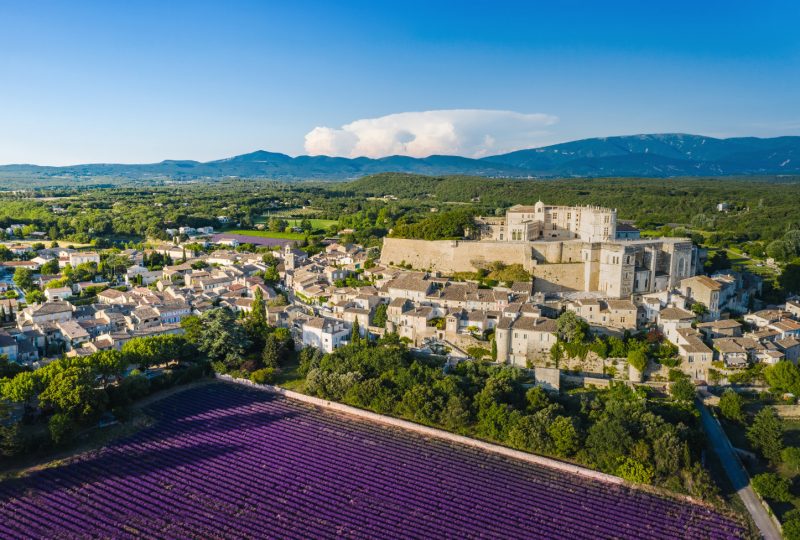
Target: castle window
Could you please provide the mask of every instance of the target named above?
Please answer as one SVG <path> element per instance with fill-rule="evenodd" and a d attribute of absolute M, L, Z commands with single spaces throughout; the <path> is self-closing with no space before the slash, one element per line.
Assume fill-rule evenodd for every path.
<path fill-rule="evenodd" d="M 567 215 L 567 220 L 570 220 L 571 218 L 571 213 L 568 212 Z"/>
<path fill-rule="evenodd" d="M 555 220 L 558 218 L 558 214 L 557 213 L 553 213 L 552 215 L 552 219 Z"/>

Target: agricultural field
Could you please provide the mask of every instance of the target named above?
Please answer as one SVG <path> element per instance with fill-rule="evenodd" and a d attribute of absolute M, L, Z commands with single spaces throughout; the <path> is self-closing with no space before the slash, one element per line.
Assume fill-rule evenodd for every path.
<path fill-rule="evenodd" d="M 266 238 L 293 240 L 303 240 L 306 235 L 302 233 L 296 233 L 278 232 L 263 230 L 265 231 L 255 230 L 245 230 L 235 229 L 233 230 L 225 230 L 224 233 L 229 234 Z"/>
<path fill-rule="evenodd" d="M 148 410 L 155 423 L 132 436 L 64 464 L 33 471 L 26 476 L 0 483 L 0 538 L 41 538 L 93 536 L 123 538 L 145 537 L 418 538 L 741 538 L 746 532 L 735 519 L 706 506 L 627 487 L 612 485 L 352 418 L 246 388 L 220 383 L 191 388 L 153 403 Z"/>

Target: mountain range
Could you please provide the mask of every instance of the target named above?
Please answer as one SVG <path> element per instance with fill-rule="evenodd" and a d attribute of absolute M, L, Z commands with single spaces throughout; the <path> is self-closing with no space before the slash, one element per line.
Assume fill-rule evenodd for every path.
<path fill-rule="evenodd" d="M 0 165 L 0 178 L 82 178 L 101 177 L 140 180 L 174 179 L 178 180 L 217 179 L 233 177 L 290 180 L 317 179 L 344 180 L 382 172 L 401 172 L 431 175 L 460 174 L 494 177 L 608 177 L 631 176 L 652 177 L 756 175 L 800 175 L 800 136 L 787 136 L 772 138 L 743 137 L 722 139 L 688 134 L 645 134 L 585 139 L 476 159 L 455 156 L 435 155 L 423 158 L 392 156 L 376 159 L 362 157 L 354 158 L 303 155 L 296 157 L 262 150 L 216 161 L 167 160 L 151 164 L 91 164 L 57 167 L 30 165 Z"/>

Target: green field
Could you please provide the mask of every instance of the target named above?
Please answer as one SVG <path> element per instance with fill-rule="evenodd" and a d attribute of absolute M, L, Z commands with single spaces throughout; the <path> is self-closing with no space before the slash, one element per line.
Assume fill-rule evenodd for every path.
<path fill-rule="evenodd" d="M 336 220 L 313 218 L 307 218 L 311 225 L 315 229 L 327 229 L 334 225 L 338 225 L 338 221 Z M 302 219 L 294 218 L 281 218 L 286 220 L 290 226 L 294 227 L 298 227 L 301 225 Z"/>
<path fill-rule="evenodd" d="M 257 237 L 293 240 L 303 240 L 306 236 L 301 233 L 293 233 L 252 230 L 248 230 L 234 229 L 224 231 L 225 233 L 234 234 Z"/>

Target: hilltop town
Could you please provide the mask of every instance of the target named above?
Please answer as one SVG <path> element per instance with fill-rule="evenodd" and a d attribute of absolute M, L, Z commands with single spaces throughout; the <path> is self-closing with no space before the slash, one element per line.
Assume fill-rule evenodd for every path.
<path fill-rule="evenodd" d="M 124 420 L 132 403 L 151 393 L 211 375 L 243 384 L 301 390 L 305 395 L 478 437 L 529 452 L 555 457 L 623 478 L 717 502 L 718 487 L 700 464 L 707 436 L 721 456 L 733 456 L 726 435 L 742 445 L 740 425 L 746 426 L 748 447 L 738 449 L 764 471 L 782 450 L 781 418 L 748 412 L 748 408 L 790 414 L 798 389 L 793 379 L 800 353 L 800 300 L 789 295 L 765 297 L 765 278 L 745 267 L 717 267 L 719 257 L 697 242 L 697 234 L 660 236 L 619 218 L 617 209 L 591 205 L 515 204 L 488 214 L 465 209 L 392 214 L 393 227 L 381 230 L 344 217 L 337 221 L 307 216 L 319 209 L 291 207 L 294 199 L 276 198 L 263 202 L 279 212 L 247 227 L 248 217 L 232 205 L 215 207 L 215 214 L 166 221 L 162 229 L 148 225 L 146 242 L 87 245 L 49 237 L 32 223 L 11 223 L 0 233 L 5 239 L 0 250 L 0 364 L 5 413 L 4 446 L 16 451 L 59 448 L 94 421 L 105 427 Z M 391 197 L 371 203 L 380 209 L 361 211 L 369 223 L 388 223 Z M 695 398 L 701 411 L 717 410 L 723 424 L 693 414 Z M 623 407 L 638 420 L 623 424 L 613 407 Z M 680 453 L 684 458 L 665 466 L 663 452 Z M 74 203 L 72 208 L 50 207 L 56 217 L 83 207 Z M 613 433 L 623 437 L 623 444 L 599 444 Z M 764 482 L 786 482 L 768 468 Z M 644 450 L 632 458 L 635 436 Z"/>
<path fill-rule="evenodd" d="M 39 367 L 58 355 L 78 356 L 121 347 L 132 338 L 182 332 L 181 319 L 220 307 L 247 315 L 257 291 L 267 303 L 270 323 L 290 329 L 296 342 L 330 352 L 349 341 L 354 324 L 365 337 L 395 333 L 418 350 L 459 359 L 485 360 L 541 370 L 560 369 L 596 382 L 612 378 L 667 381 L 670 369 L 679 369 L 699 385 L 727 383 L 755 364 L 773 365 L 782 360 L 797 361 L 800 351 L 800 303 L 789 298 L 780 306 L 754 310 L 762 285 L 759 276 L 731 270 L 704 275 L 700 250 L 687 238 L 641 238 L 636 227 L 618 222 L 616 210 L 591 206 L 550 206 L 540 202 L 533 206 L 511 206 L 503 217 L 478 217 L 463 238 L 431 241 L 386 237 L 381 252 L 332 238 L 313 256 L 286 240 L 276 248 L 260 248 L 258 253 L 240 249 L 238 239 L 214 233 L 213 227 L 168 229 L 169 236 L 185 235 L 187 242 L 102 254 L 89 250 L 16 243 L 7 246 L 17 259 L 2 263 L 6 276 L 0 313 L 7 327 L 0 332 L 1 351 L 12 361 Z M 646 335 L 648 345 L 658 345 L 658 352 L 640 371 L 629 365 L 627 355 L 634 335 Z M 577 344 L 565 334 L 563 320 L 573 315 L 596 341 Z"/>

